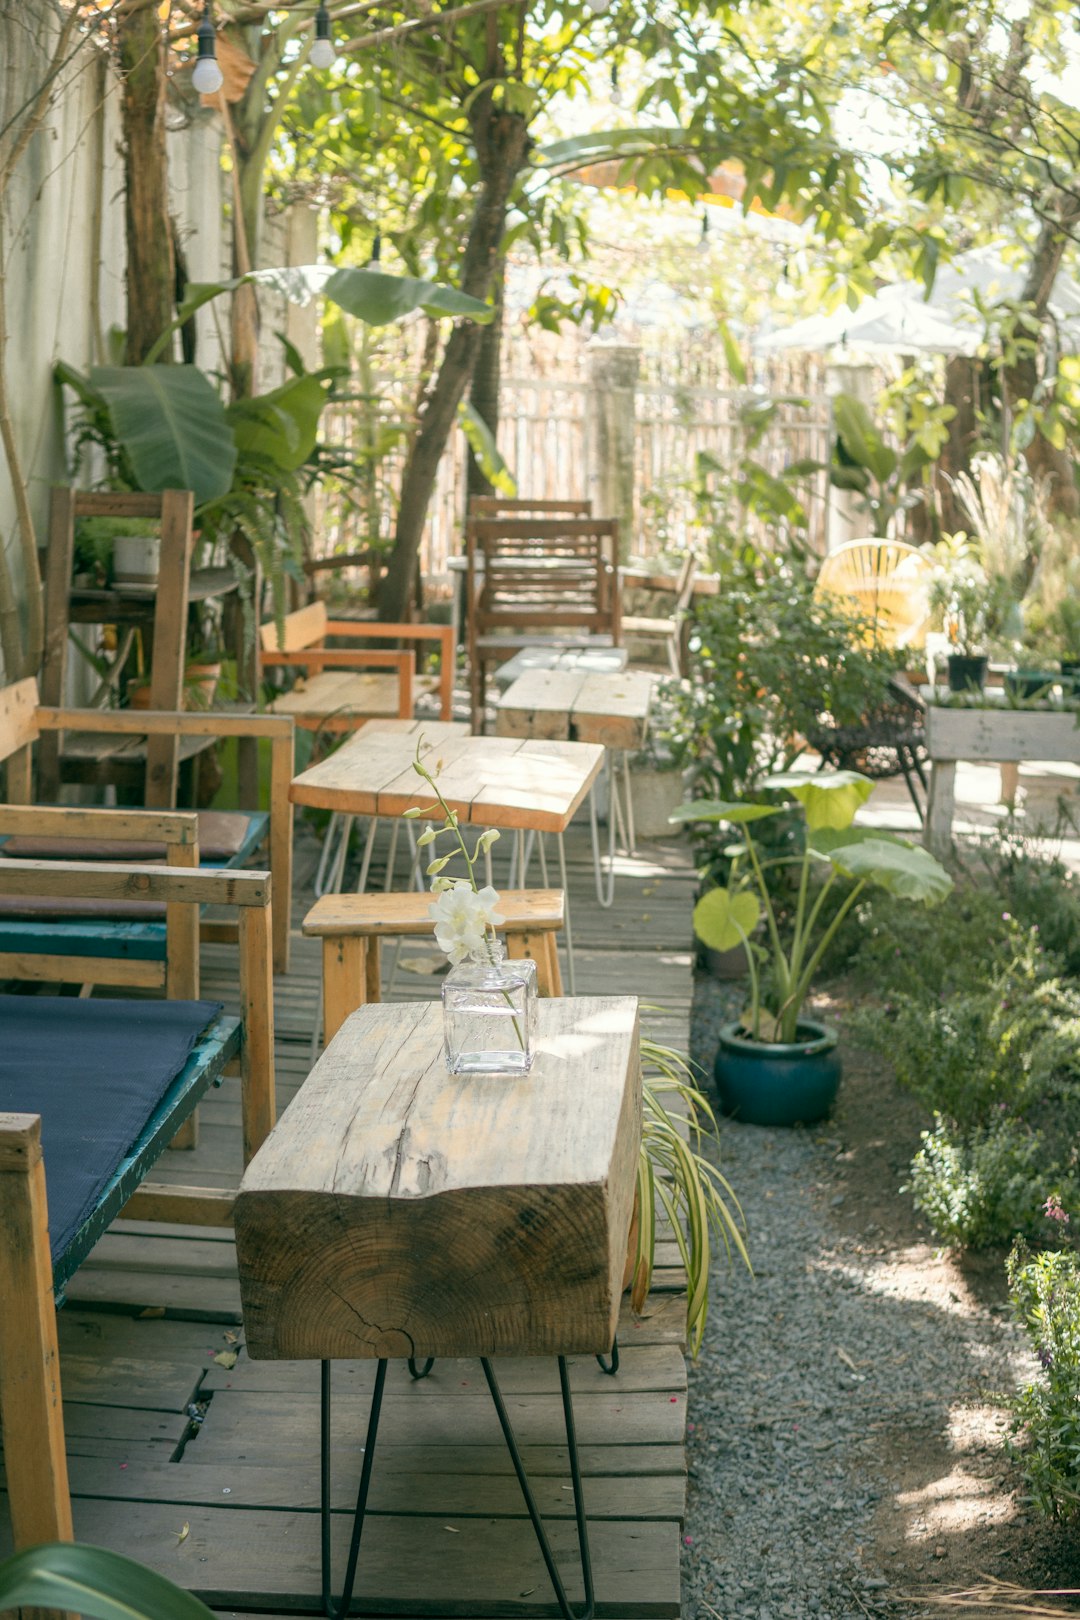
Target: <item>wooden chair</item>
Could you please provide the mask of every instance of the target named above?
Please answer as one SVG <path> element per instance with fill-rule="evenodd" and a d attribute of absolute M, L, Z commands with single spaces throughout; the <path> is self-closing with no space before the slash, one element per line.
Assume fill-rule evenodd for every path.
<path fill-rule="evenodd" d="M 433 937 L 435 925 L 430 915 L 431 896 L 427 893 L 325 894 L 308 913 L 301 927 L 305 936 L 323 939 L 324 1042 L 328 1044 L 346 1017 L 360 1005 L 381 1001 L 381 943 L 383 938 Z M 563 993 L 555 939 L 564 922 L 564 896 L 562 890 L 500 892 L 498 931 L 504 935 L 509 959 L 530 958 L 536 962 L 538 994 L 557 997 Z"/>
<path fill-rule="evenodd" d="M 814 590 L 849 602 L 873 623 L 875 636 L 890 646 L 921 648 L 929 625 L 928 577 L 934 564 L 926 551 L 898 541 L 872 538 L 846 541 L 822 561 Z"/>
<path fill-rule="evenodd" d="M 305 673 L 292 690 L 275 698 L 268 706 L 270 713 L 291 716 L 299 726 L 312 731 L 349 732 L 373 717 L 412 719 L 415 693 L 439 691 L 441 720 L 451 720 L 454 670 L 453 627 L 429 624 L 388 624 L 330 620 L 325 603 L 317 601 L 286 616 L 281 633 L 273 620 L 260 627 L 261 661 L 265 668 L 291 667 Z M 327 636 L 351 640 L 388 639 L 418 643 L 435 640 L 440 648 L 439 676 L 416 675 L 413 649 L 326 648 Z M 357 674 L 364 668 L 393 670 L 393 674 Z"/>
<path fill-rule="evenodd" d="M 487 668 L 528 645 L 575 647 L 619 644 L 618 521 L 611 519 L 497 519 L 471 519 L 466 530 L 466 637 L 470 668 L 472 723 L 475 730 L 483 730 Z"/>
<path fill-rule="evenodd" d="M 233 737 L 267 741 L 270 749 L 270 811 L 200 812 L 200 844 L 203 861 L 229 868 L 241 866 L 266 843 L 279 898 L 274 914 L 274 967 L 280 973 L 288 970 L 291 903 L 293 809 L 289 794 L 293 771 L 294 723 L 286 717 L 220 712 L 84 711 L 41 705 L 35 681 L 28 679 L 0 690 L 0 760 L 7 761 L 7 798 L 10 805 L 29 806 L 33 801 L 33 746 L 68 729 L 83 730 L 91 723 L 102 734 L 138 745 L 148 736 L 171 740 Z M 115 901 L 102 896 L 95 907 L 54 905 L 46 917 L 39 906 L 0 905 L 0 973 L 6 958 L 35 954 L 115 956 L 144 973 L 153 962 L 161 972 L 166 956 L 165 918 L 143 914 L 141 921 L 117 912 Z M 48 859 L 118 858 L 116 850 L 87 849 L 84 839 L 106 837 L 87 833 L 76 817 L 67 821 L 63 837 L 54 832 L 58 823 L 30 818 L 3 848 L 3 854 Z M 237 939 L 236 924 L 203 920 L 203 939 Z M 165 859 L 164 841 L 155 832 L 134 858 L 145 860 Z"/>
<path fill-rule="evenodd" d="M 218 1188 L 152 1186 L 143 1179 L 208 1087 L 239 1062 L 245 1166 L 269 1134 L 275 1119 L 270 881 L 267 873 L 185 870 L 172 866 L 10 861 L 0 866 L 0 894 L 88 900 L 141 898 L 163 904 L 182 937 L 170 942 L 170 961 L 189 965 L 200 905 L 237 907 L 242 1020 L 224 1014 L 173 977 L 167 1001 L 0 996 L 0 1027 L 17 1032 L 0 1046 L 0 1420 L 15 1549 L 72 1537 L 55 1313 L 67 1281 L 115 1217 L 212 1225 L 231 1224 L 234 1192 Z M 194 817 L 162 817 L 154 833 L 166 836 Z M 52 1180 L 52 1224 L 46 1194 L 46 1172 Z"/>
<path fill-rule="evenodd" d="M 684 627 L 687 622 L 693 594 L 696 558 L 688 551 L 674 581 L 675 603 L 670 619 L 623 615 L 621 621 L 623 638 L 627 640 L 659 642 L 665 650 L 672 674 L 677 678 L 685 673 Z M 670 582 L 661 576 L 646 575 L 642 580 L 642 584 L 662 589 L 669 588 Z"/>

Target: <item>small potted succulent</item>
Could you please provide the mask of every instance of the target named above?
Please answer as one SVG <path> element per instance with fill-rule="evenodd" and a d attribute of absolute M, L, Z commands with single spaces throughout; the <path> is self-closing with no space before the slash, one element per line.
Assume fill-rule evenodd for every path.
<path fill-rule="evenodd" d="M 740 859 L 732 865 L 727 886 L 710 889 L 695 906 L 694 925 L 698 935 L 717 951 L 743 944 L 750 969 L 750 1002 L 741 1019 L 722 1028 L 714 1072 L 722 1109 L 746 1122 L 771 1125 L 808 1122 L 827 1115 L 842 1075 L 835 1030 L 806 1016 L 804 1006 L 826 950 L 865 888 L 871 884 L 913 901 L 934 905 L 948 895 L 953 883 L 941 864 L 922 847 L 876 829 L 853 827 L 854 816 L 875 785 L 857 772 L 787 773 L 767 777 L 760 785 L 764 794 L 781 794 L 800 805 L 805 826 L 804 850 L 796 860 L 797 883 L 789 917 L 779 914 L 768 876 L 776 861 L 763 860 L 750 825 L 779 814 L 790 805 L 754 799 L 734 802 L 696 801 L 680 807 L 674 821 L 731 823 L 741 829 Z M 764 923 L 763 943 L 753 940 L 760 923 Z M 845 878 L 851 882 L 846 894 L 836 888 Z M 820 884 L 812 880 L 817 868 L 824 874 Z"/>

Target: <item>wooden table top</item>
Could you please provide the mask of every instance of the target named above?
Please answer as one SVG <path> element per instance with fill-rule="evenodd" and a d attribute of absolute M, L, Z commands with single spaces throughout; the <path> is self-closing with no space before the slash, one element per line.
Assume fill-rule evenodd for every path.
<path fill-rule="evenodd" d="M 623 672 L 629 659 L 626 648 L 604 647 L 569 648 L 547 647 L 537 644 L 521 649 L 512 657 L 495 669 L 493 677 L 497 685 L 504 690 L 522 675 L 533 669 L 609 674 Z"/>
<path fill-rule="evenodd" d="M 533 669 L 521 675 L 498 700 L 497 729 L 499 736 L 574 740 L 622 749 L 638 748 L 644 743 L 655 682 L 653 674 L 639 670 L 606 673 Z"/>
<path fill-rule="evenodd" d="M 538 1003 L 533 1067 L 527 1075 L 450 1075 L 444 1060 L 442 1008 L 438 1003 L 365 1005 L 345 1021 L 244 1175 L 235 1210 L 237 1253 L 248 1353 L 257 1358 L 551 1354 L 609 1350 L 618 1314 L 641 1130 L 637 1003 L 634 997 L 553 998 Z"/>
<path fill-rule="evenodd" d="M 412 767 L 418 739 L 423 736 L 422 758 L 438 779 L 440 790 L 462 822 L 491 827 L 563 832 L 597 776 L 604 759 L 603 747 L 585 743 L 470 736 L 466 726 L 455 723 L 412 721 L 376 721 L 368 724 L 330 757 L 293 779 L 290 795 L 295 803 L 349 814 L 395 817 L 418 805 L 432 819 L 442 815 L 438 805 Z"/>

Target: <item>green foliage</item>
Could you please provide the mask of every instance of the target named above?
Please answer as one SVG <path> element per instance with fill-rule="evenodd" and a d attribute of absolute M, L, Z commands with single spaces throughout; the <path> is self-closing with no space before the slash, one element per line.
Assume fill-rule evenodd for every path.
<path fill-rule="evenodd" d="M 751 982 L 751 1005 L 746 1028 L 753 1039 L 791 1043 L 797 1038 L 800 1015 L 814 978 L 844 920 L 867 885 L 879 885 L 891 893 L 932 906 L 943 900 L 953 885 L 947 873 L 928 851 L 885 833 L 852 828 L 853 817 L 872 791 L 873 783 L 856 773 L 841 771 L 829 773 L 784 773 L 763 779 L 761 790 L 789 795 L 800 804 L 807 830 L 796 869 L 796 896 L 781 939 L 781 917 L 750 824 L 765 819 L 762 805 L 698 801 L 678 808 L 671 820 L 700 819 L 743 827 L 742 842 L 732 862 L 727 888 L 707 891 L 694 911 L 703 943 L 720 951 L 745 946 Z M 854 885 L 835 908 L 829 904 L 836 879 L 854 877 Z M 749 937 L 760 916 L 765 917 L 767 948 Z M 830 868 L 822 884 L 812 885 L 810 872 L 817 862 Z M 763 1017 L 759 957 L 766 968 L 765 1000 L 767 1011 Z M 740 869 L 743 856 L 749 861 L 747 874 Z"/>
<path fill-rule="evenodd" d="M 924 496 L 910 485 L 916 475 L 923 474 L 943 448 L 944 437 L 931 431 L 931 422 L 922 420 L 913 425 L 910 440 L 898 451 L 891 446 L 865 406 L 857 397 L 840 391 L 832 401 L 837 440 L 830 476 L 834 487 L 855 492 L 870 519 L 874 535 L 885 537 L 898 514 L 920 503 Z M 953 407 L 941 407 L 938 413 L 939 425 L 956 413 Z"/>
<path fill-rule="evenodd" d="M 934 1131 L 922 1133 L 923 1145 L 913 1161 L 909 1188 L 917 1208 L 927 1217 L 937 1237 L 947 1245 L 972 1249 L 1009 1243 L 1020 1233 L 1036 1236 L 1041 1226 L 1040 1209 L 1047 1183 L 1046 1149 L 1039 1132 L 1011 1117 L 965 1132 L 936 1115 Z M 1080 1177 L 1066 1183 L 1072 1197 L 1080 1193 Z"/>
<path fill-rule="evenodd" d="M 1014 1247 L 1008 1261 L 1011 1313 L 1025 1331 L 1042 1371 L 1012 1399 L 1013 1433 L 1023 1436 L 1021 1445 L 1010 1447 L 1021 1468 L 1027 1494 L 1037 1511 L 1058 1520 L 1072 1520 L 1080 1507 L 1080 1257 L 1072 1251 L 1031 1254 L 1022 1242 Z M 1066 1197 L 1047 1201 L 1046 1211 L 1059 1222 L 1069 1219 L 1061 1204 L 1077 1206 L 1075 1185 Z"/>
<path fill-rule="evenodd" d="M 663 736 L 679 765 L 689 771 L 693 795 L 731 801 L 752 792 L 767 774 L 791 768 L 803 750 L 803 738 L 817 730 L 822 713 L 831 715 L 837 725 L 854 725 L 884 702 L 900 660 L 894 652 L 875 645 L 867 623 L 827 596 L 815 597 L 811 581 L 789 562 L 752 552 L 731 557 L 721 591 L 697 606 L 690 640 L 691 680 L 668 689 L 670 708 Z"/>
<path fill-rule="evenodd" d="M 674 1232 L 687 1275 L 687 1339 L 691 1354 L 696 1356 L 706 1327 L 711 1254 L 714 1241 L 722 1243 L 730 1259 L 735 1252 L 750 1269 L 743 1214 L 730 1185 L 705 1150 L 716 1152 L 717 1124 L 706 1096 L 693 1084 L 692 1072 L 684 1055 L 648 1039 L 641 1039 L 643 1114 L 637 1181 L 638 1234 L 631 1275 L 631 1306 L 642 1310 L 651 1284 L 657 1213 L 662 1212 Z"/>
<path fill-rule="evenodd" d="M 69 1543 L 45 1544 L 16 1553 L 0 1564 L 0 1612 L 33 1609 L 73 1612 L 100 1620 L 212 1620 L 211 1613 L 201 1601 L 160 1575 L 117 1553 L 96 1547 Z"/>

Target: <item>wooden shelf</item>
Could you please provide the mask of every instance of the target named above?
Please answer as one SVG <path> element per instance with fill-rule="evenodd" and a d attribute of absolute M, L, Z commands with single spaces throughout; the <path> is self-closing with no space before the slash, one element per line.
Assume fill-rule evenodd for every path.
<path fill-rule="evenodd" d="M 88 624 L 105 622 L 112 623 L 142 622 L 153 621 L 158 591 L 138 587 L 132 588 L 118 586 L 108 589 L 71 589 L 69 601 L 69 622 Z M 189 577 L 188 601 L 203 601 L 229 594 L 237 589 L 236 577 L 229 568 L 198 570 Z"/>

